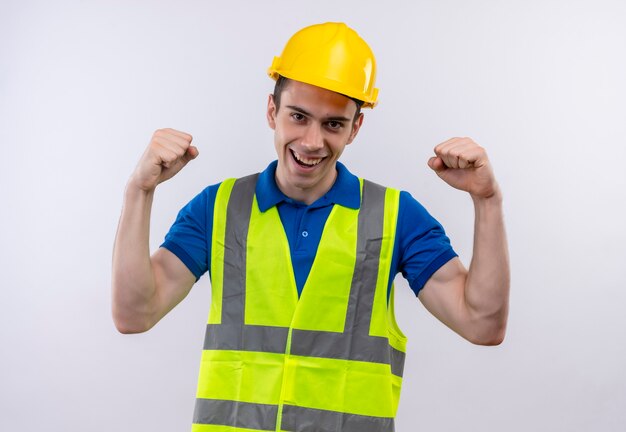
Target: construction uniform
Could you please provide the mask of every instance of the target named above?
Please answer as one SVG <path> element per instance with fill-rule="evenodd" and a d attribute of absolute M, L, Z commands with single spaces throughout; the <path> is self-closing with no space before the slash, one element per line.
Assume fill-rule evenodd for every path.
<path fill-rule="evenodd" d="M 456 255 L 442 228 L 408 193 L 386 188 L 352 175 L 341 163 L 337 164 L 338 177 L 330 190 L 310 206 L 290 200 L 278 188 L 274 180 L 276 161 L 260 174 L 225 181 L 205 189 L 181 210 L 163 245 L 179 257 L 198 278 L 210 269 L 212 297 L 201 362 L 193 431 L 329 431 L 365 432 L 392 431 L 399 398 L 407 341 L 398 327 L 393 312 L 393 278 L 401 271 L 416 294 L 435 271 Z"/>

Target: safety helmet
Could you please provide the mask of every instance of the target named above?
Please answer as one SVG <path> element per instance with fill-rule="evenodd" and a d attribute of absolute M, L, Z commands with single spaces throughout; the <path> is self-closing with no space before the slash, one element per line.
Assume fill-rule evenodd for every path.
<path fill-rule="evenodd" d="M 364 102 L 363 107 L 373 108 L 377 103 L 378 89 L 374 87 L 376 75 L 376 62 L 373 52 L 364 40 L 352 29 L 343 23 L 329 23 L 305 27 L 293 35 L 286 44 L 280 57 L 275 57 L 267 72 L 270 77 L 275 80 L 280 76 L 313 85 L 339 93 Z"/>

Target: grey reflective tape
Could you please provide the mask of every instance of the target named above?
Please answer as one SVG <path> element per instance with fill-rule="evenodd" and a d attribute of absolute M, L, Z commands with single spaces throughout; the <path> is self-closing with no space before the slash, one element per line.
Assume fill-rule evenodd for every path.
<path fill-rule="evenodd" d="M 346 318 L 345 329 L 351 329 L 355 334 L 368 335 L 370 326 L 377 279 L 382 241 L 384 210 L 385 188 L 364 179 L 363 186 L 361 207 L 358 216 L 357 247 L 357 253 Z M 353 347 L 357 350 L 361 347 Z"/>
<path fill-rule="evenodd" d="M 268 431 L 276 431 L 276 420 L 278 412 L 278 405 L 259 404 L 235 401 L 197 398 L 194 411 L 193 420 L 193 424 L 221 425 Z"/>
<path fill-rule="evenodd" d="M 405 361 L 406 354 L 402 351 L 398 350 L 390 345 L 389 347 L 391 351 L 390 350 L 391 356 L 391 370 L 394 375 L 401 377 L 403 376 L 403 372 Z"/>
<path fill-rule="evenodd" d="M 377 336 L 362 335 L 339 333 L 293 329 L 292 336 L 291 353 L 295 355 L 370 362 L 386 364 L 390 364 L 392 373 L 402 378 L 405 359 L 405 354 L 391 346 L 386 338 Z"/>
<path fill-rule="evenodd" d="M 365 361 L 389 364 L 389 347 L 388 340 L 382 337 L 372 336 L 352 335 L 348 333 L 339 333 L 293 329 L 292 336 L 291 353 L 295 355 Z M 354 350 L 352 344 L 358 344 L 363 348 L 359 350 Z M 366 339 L 358 342 L 357 339 Z"/>
<path fill-rule="evenodd" d="M 222 317 L 221 322 L 225 324 L 244 323 L 245 291 L 246 265 L 246 250 L 248 229 L 258 173 L 235 181 L 228 203 L 226 221 L 225 233 L 222 311 Z"/>
<path fill-rule="evenodd" d="M 391 432 L 395 430 L 393 418 L 357 415 L 331 411 L 300 407 L 289 405 L 283 405 L 282 416 L 281 430 L 292 432 Z"/>
<path fill-rule="evenodd" d="M 284 353 L 286 350 L 286 346 L 289 329 L 285 327 L 279 327 L 233 324 L 208 324 L 205 335 L 204 350 L 232 350 L 253 351 L 273 353 Z"/>

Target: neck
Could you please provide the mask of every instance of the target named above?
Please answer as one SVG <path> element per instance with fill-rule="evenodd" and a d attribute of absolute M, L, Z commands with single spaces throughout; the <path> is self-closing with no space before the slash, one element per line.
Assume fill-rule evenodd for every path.
<path fill-rule="evenodd" d="M 310 205 L 316 201 L 330 190 L 337 178 L 337 170 L 335 165 L 332 171 L 332 175 L 324 178 L 318 183 L 315 183 L 311 186 L 295 184 L 285 181 L 279 164 L 277 167 L 275 174 L 275 181 L 280 191 L 288 197 L 294 200 L 305 204 Z"/>

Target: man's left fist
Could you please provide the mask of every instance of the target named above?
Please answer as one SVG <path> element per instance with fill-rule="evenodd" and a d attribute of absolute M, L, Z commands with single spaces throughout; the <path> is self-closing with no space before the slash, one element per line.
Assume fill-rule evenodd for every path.
<path fill-rule="evenodd" d="M 440 178 L 453 187 L 470 193 L 473 198 L 490 198 L 500 192 L 490 163 L 485 150 L 470 138 L 463 138 L 452 138 L 438 145 L 434 149 L 435 156 L 431 157 L 428 162 L 429 167 L 435 171 Z"/>

